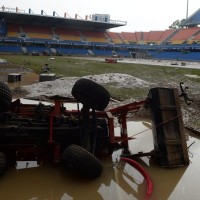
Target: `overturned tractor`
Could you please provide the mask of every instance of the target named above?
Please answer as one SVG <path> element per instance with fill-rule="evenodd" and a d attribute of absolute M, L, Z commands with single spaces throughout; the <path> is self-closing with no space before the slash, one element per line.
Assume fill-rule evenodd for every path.
<path fill-rule="evenodd" d="M 124 157 L 132 158 L 134 157 L 129 150 L 129 139 L 127 131 L 127 114 L 133 111 L 137 111 L 142 107 L 150 107 L 152 119 L 154 127 L 153 131 L 154 141 L 154 150 L 148 155 L 152 155 L 158 159 L 161 166 L 173 166 L 184 165 L 189 163 L 180 105 L 179 100 L 178 90 L 173 88 L 155 88 L 151 89 L 146 99 L 130 103 L 109 109 L 106 109 L 110 101 L 110 95 L 106 89 L 97 83 L 90 80 L 81 78 L 74 85 L 72 89 L 72 96 L 75 98 L 65 98 L 58 96 L 50 97 L 54 101 L 54 105 L 45 105 L 41 103 L 36 104 L 22 104 L 20 99 L 12 101 L 11 91 L 4 83 L 0 83 L 0 174 L 3 174 L 7 166 L 14 165 L 19 160 L 36 160 L 39 162 L 54 162 L 58 163 L 62 162 L 64 166 L 70 167 L 92 178 L 100 176 L 103 167 L 98 157 L 104 155 L 111 155 L 116 146 L 122 149 L 122 153 Z M 114 129 L 114 120 L 116 117 L 121 124 L 121 135 L 116 137 Z M 77 110 L 67 110 L 67 103 L 72 101 L 77 102 Z"/>

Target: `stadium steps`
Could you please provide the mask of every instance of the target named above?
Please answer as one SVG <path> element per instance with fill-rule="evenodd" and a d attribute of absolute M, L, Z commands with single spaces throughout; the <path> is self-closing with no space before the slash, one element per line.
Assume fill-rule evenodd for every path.
<path fill-rule="evenodd" d="M 118 33 L 118 36 L 122 42 L 122 43 L 126 44 L 127 43 L 120 33 Z"/>
<path fill-rule="evenodd" d="M 194 42 L 198 42 L 200 39 L 199 40 L 200 36 L 200 30 L 196 32 L 193 36 L 194 37 L 189 38 L 189 40 L 187 42 L 188 44 L 192 44 Z"/>
<path fill-rule="evenodd" d="M 25 47 L 21 47 L 21 49 L 24 54 L 28 54 L 27 48 Z"/>
<path fill-rule="evenodd" d="M 109 37 L 107 33 L 104 33 L 106 39 L 108 43 L 113 43 L 112 39 Z"/>
<path fill-rule="evenodd" d="M 50 48 L 50 50 L 52 54 L 52 55 L 56 55 L 57 51 L 55 48 Z"/>
<path fill-rule="evenodd" d="M 82 31 L 78 31 L 78 32 L 80 36 L 81 42 L 87 42 L 88 40 L 86 39 L 88 38 L 84 36 L 81 32 Z"/>
<path fill-rule="evenodd" d="M 163 40 L 162 44 L 165 44 L 170 41 L 170 40 L 173 36 L 179 32 L 179 29 L 178 29 L 171 34 L 164 40 Z"/>
<path fill-rule="evenodd" d="M 94 56 L 95 55 L 93 51 L 92 50 L 88 50 L 88 54 L 92 56 Z"/>

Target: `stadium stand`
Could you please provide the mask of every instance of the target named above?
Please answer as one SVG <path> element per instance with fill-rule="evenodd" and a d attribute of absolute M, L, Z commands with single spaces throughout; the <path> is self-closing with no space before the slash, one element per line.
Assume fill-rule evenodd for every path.
<path fill-rule="evenodd" d="M 20 32 L 19 25 L 13 24 L 8 24 L 7 27 L 7 37 L 9 37 L 14 38 L 12 37 L 16 38 L 20 36 Z"/>
<path fill-rule="evenodd" d="M 164 33 L 164 31 L 150 31 L 147 38 L 147 44 L 159 44 L 162 40 L 161 41 L 162 36 Z"/>
<path fill-rule="evenodd" d="M 198 27 L 193 27 L 195 28 L 191 27 L 193 28 L 185 28 L 179 29 L 179 31 L 174 35 L 170 38 L 169 42 L 173 44 L 182 44 L 187 43 L 187 42 L 192 36 L 199 31 L 200 31 L 200 28 Z"/>
<path fill-rule="evenodd" d="M 147 44 L 149 32 L 141 32 L 142 36 L 140 37 L 142 37 L 142 41 L 144 41 L 140 44 Z"/>
<path fill-rule="evenodd" d="M 135 33 L 131 32 L 121 32 L 120 34 L 119 32 L 120 38 L 123 38 L 121 39 L 125 42 L 123 43 L 130 44 L 136 44 L 137 42 Z"/>
<path fill-rule="evenodd" d="M 142 34 L 143 36 L 142 32 L 135 32 L 137 44 L 143 44 L 143 39 Z"/>
<path fill-rule="evenodd" d="M 160 38 L 160 42 L 157 43 L 162 44 L 168 43 L 167 42 L 171 36 L 172 37 L 176 32 L 176 30 L 172 29 L 167 29 L 167 31 L 166 29 Z"/>
<path fill-rule="evenodd" d="M 61 48 L 59 49 L 63 54 L 68 55 L 76 55 L 76 56 L 78 55 L 81 56 L 79 55 L 86 56 L 89 54 L 87 49 L 83 48 L 84 49 L 76 48 Z"/>
<path fill-rule="evenodd" d="M 74 19 L 63 17 L 46 16 L 31 14 L 0 11 L 0 21 L 1 25 L 0 32 L 0 53 L 22 54 L 43 55 L 70 55 L 89 56 L 122 57 L 145 58 L 160 59 L 185 60 L 200 61 L 200 26 L 200 8 L 182 24 L 182 28 L 176 29 L 169 29 L 156 31 L 136 32 L 123 32 L 119 33 L 110 31 L 110 29 L 125 25 L 123 23 L 82 20 L 83 19 Z"/>
<path fill-rule="evenodd" d="M 120 44 L 124 43 L 123 42 L 121 39 L 119 34 L 115 32 L 108 32 L 110 31 L 106 32 L 106 33 L 109 43 Z"/>
<path fill-rule="evenodd" d="M 79 30 L 75 29 L 63 28 L 55 28 L 54 31 L 54 35 L 58 37 L 56 38 L 60 40 L 73 41 L 80 41 L 82 40 L 81 37 Z"/>
<path fill-rule="evenodd" d="M 81 32 L 82 39 L 83 37 L 84 39 L 84 40 L 88 42 L 101 43 L 106 43 L 108 42 L 106 38 L 105 33 L 104 31 L 98 31 L 84 30 L 79 31 Z"/>
<path fill-rule="evenodd" d="M 100 49 L 95 49 L 91 51 L 95 54 L 94 55 L 102 56 L 111 57 L 113 55 L 112 50 Z"/>
<path fill-rule="evenodd" d="M 168 37 L 175 31 L 173 30 L 166 30 L 164 31 L 159 31 L 141 32 L 124 32 L 120 33 L 121 39 L 122 37 L 124 42 L 125 40 L 125 43 L 134 44 L 159 44 L 163 42 L 168 39 Z"/>
<path fill-rule="evenodd" d="M 199 28 L 198 32 L 197 32 L 186 42 L 189 44 L 196 44 L 200 43 L 200 28 Z"/>
<path fill-rule="evenodd" d="M 171 51 L 160 52 L 156 51 L 149 51 L 150 56 L 156 59 L 167 60 L 178 60 L 176 61 L 181 60 L 196 61 L 200 61 L 200 52 L 191 52 Z"/>
<path fill-rule="evenodd" d="M 27 38 L 31 38 L 46 39 L 51 39 L 52 32 L 50 27 L 38 26 L 33 26 L 23 25 L 25 26 L 21 26 L 20 28 L 20 30 L 21 28 L 20 33 L 23 35 Z"/>
<path fill-rule="evenodd" d="M 10 45 L 0 45 L 0 52 L 7 53 L 18 54 L 22 53 L 22 50 L 20 46 Z"/>

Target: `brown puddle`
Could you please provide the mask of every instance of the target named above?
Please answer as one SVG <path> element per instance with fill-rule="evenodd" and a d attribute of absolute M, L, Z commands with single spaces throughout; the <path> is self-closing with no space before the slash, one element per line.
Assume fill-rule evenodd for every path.
<path fill-rule="evenodd" d="M 173 168 L 163 168 L 147 157 L 142 158 L 137 160 L 146 170 L 149 174 L 153 182 L 153 193 L 150 195 L 146 195 L 147 187 L 146 181 L 139 171 L 128 164 L 119 161 L 121 150 L 115 151 L 113 154 L 112 158 L 105 158 L 101 160 L 104 167 L 102 175 L 98 178 L 94 180 L 89 180 L 68 171 L 63 170 L 60 166 L 48 165 L 44 165 L 38 166 L 36 162 L 30 162 L 30 161 L 18 163 L 17 167 L 8 169 L 4 175 L 0 179 L 0 199 L 5 200 L 168 200 L 166 199 L 173 200 L 198 200 L 200 196 L 200 191 L 199 187 L 200 183 L 199 175 L 200 167 L 200 135 L 190 133 L 189 140 L 186 145 L 191 147 L 189 149 L 190 163 L 188 166 Z M 137 153 L 141 151 L 146 152 L 153 150 L 153 138 L 151 130 L 145 123 L 139 122 L 128 122 L 128 132 L 129 136 L 142 132 L 142 133 L 135 136 L 136 139 L 129 141 L 130 149 L 133 153 Z M 31 84 L 38 81 L 38 75 L 31 72 L 23 72 L 22 82 L 8 83 L 10 88 Z M 7 72 L 0 71 L 0 81 L 7 81 Z M 119 129 L 116 127 L 115 132 L 119 134 Z"/>
<path fill-rule="evenodd" d="M 200 143 L 199 136 L 190 134 L 189 141 L 187 142 L 188 146 L 194 142 L 194 144 L 189 148 L 190 162 L 188 166 L 172 168 L 162 168 L 147 157 L 137 160 L 146 170 L 149 174 L 153 182 L 153 193 L 150 195 L 146 195 L 147 187 L 146 181 L 139 171 L 127 164 L 118 161 L 122 150 L 114 151 L 112 158 L 105 158 L 101 160 L 103 164 L 104 168 L 102 175 L 98 178 L 94 180 L 89 180 L 65 170 L 59 166 L 49 165 L 36 166 L 36 163 L 32 162 L 26 163 L 19 163 L 17 168 L 8 169 L 4 175 L 0 179 L 0 196 L 2 200 L 70 200 L 86 200 L 91 199 L 100 200 L 148 200 L 164 200 L 168 199 L 173 200 L 181 199 L 182 200 L 191 199 L 195 200 L 199 199 L 200 193 L 199 187 L 200 181 L 199 177 L 200 161 Z M 139 151 L 148 152 L 153 150 L 153 139 L 151 130 L 144 126 L 142 122 L 128 122 L 128 132 L 130 136 L 146 130 L 148 130 L 136 136 L 136 139 L 130 141 L 130 149 L 133 153 L 137 153 Z M 115 132 L 118 132 L 117 127 Z"/>
<path fill-rule="evenodd" d="M 27 72 L 29 73 L 24 73 L 22 76 L 22 80 L 17 82 L 11 83 L 7 83 L 7 85 L 11 88 L 18 87 L 26 85 L 31 85 L 29 84 L 37 83 L 39 79 L 39 78 L 38 74 L 31 72 Z"/>
<path fill-rule="evenodd" d="M 7 68 L 0 65 L 0 81 L 5 82 L 7 82 L 7 84 L 10 88 L 19 87 L 25 85 L 27 85 L 35 83 L 39 81 L 39 75 L 33 72 L 26 69 L 20 67 L 18 68 Z M 21 77 L 21 81 L 15 82 L 14 83 L 10 82 L 8 84 L 8 74 L 12 74 L 10 73 L 17 73 L 22 75 Z"/>

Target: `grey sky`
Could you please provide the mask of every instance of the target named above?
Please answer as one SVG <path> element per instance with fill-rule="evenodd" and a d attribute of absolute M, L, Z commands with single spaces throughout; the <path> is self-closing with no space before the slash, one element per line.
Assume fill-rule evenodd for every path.
<path fill-rule="evenodd" d="M 42 0 L 1 0 L 1 6 L 13 8 L 17 7 L 21 10 L 23 10 L 28 13 L 29 7 L 36 14 L 40 14 L 43 9 L 47 15 L 53 15 L 54 10 L 59 16 L 63 17 L 65 12 L 74 19 L 76 13 L 82 18 L 85 18 L 86 15 L 95 14 L 109 14 L 112 20 L 127 21 L 127 25 L 123 27 L 116 29 L 111 29 L 111 31 L 120 31 L 118 32 L 127 31 L 131 32 L 140 31 L 163 30 L 167 29 L 174 21 L 178 19 L 180 20 L 186 18 L 186 14 L 187 0 L 124 0 L 120 1 L 112 0 L 103 0 L 99 1 L 95 0 L 58 0 L 52 1 Z M 195 12 L 196 10 L 200 8 L 200 0 L 189 0 L 189 7 L 188 12 L 189 16 Z"/>

